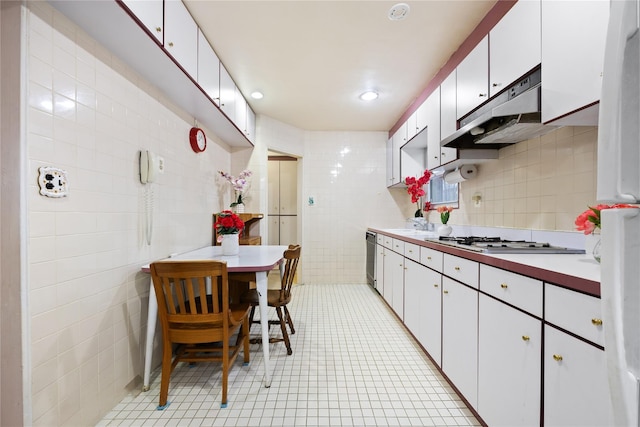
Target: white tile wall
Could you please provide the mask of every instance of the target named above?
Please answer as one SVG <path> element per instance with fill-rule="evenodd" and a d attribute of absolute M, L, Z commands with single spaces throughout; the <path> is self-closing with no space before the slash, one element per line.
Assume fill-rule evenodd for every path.
<path fill-rule="evenodd" d="M 211 215 L 223 206 L 214 171 L 231 169 L 231 156 L 225 144 L 210 143 L 205 153 L 196 155 L 189 147 L 188 133 L 193 121 L 164 100 L 160 91 L 143 82 L 130 70 L 44 2 L 29 3 L 27 18 L 27 117 L 29 241 L 28 265 L 30 330 L 27 340 L 31 347 L 31 383 L 33 425 L 93 425 L 125 395 L 129 387 L 140 387 L 148 295 L 148 277 L 140 272 L 140 267 L 152 260 L 210 244 L 212 235 L 202 231 L 211 229 Z M 167 171 L 153 185 L 153 234 L 151 246 L 147 246 L 143 237 L 146 192 L 152 187 L 139 184 L 138 151 L 148 148 L 164 157 Z M 56 199 L 39 196 L 37 182 L 38 168 L 45 165 L 59 167 L 68 171 L 69 197 Z M 210 142 L 217 141 L 213 132 L 207 132 Z"/>

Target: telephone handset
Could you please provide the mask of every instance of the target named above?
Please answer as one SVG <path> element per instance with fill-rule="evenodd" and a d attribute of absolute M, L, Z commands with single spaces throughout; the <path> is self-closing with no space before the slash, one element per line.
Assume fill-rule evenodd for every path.
<path fill-rule="evenodd" d="M 162 160 L 158 155 L 151 152 L 147 150 L 142 150 L 140 153 L 140 180 L 142 184 L 150 183 L 154 182 L 157 176 L 157 174 L 161 172 L 163 168 L 163 164 Z"/>
<path fill-rule="evenodd" d="M 161 157 L 147 150 L 142 150 L 140 153 L 140 159 L 139 163 L 140 169 L 140 180 L 142 184 L 153 183 L 156 179 L 158 173 L 162 173 L 164 169 L 164 162 Z M 144 232 L 147 244 L 150 245 L 151 241 L 153 226 L 153 207 L 154 203 L 153 186 L 151 185 L 145 187 L 145 215 Z"/>

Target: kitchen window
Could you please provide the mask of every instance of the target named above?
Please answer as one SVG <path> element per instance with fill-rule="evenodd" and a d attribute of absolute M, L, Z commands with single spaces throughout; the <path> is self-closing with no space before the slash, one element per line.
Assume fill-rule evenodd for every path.
<path fill-rule="evenodd" d="M 443 176 L 434 176 L 430 179 L 428 187 L 428 199 L 433 206 L 442 205 L 453 205 L 454 207 L 458 207 L 458 201 L 459 185 L 458 183 L 450 184 L 444 181 Z"/>

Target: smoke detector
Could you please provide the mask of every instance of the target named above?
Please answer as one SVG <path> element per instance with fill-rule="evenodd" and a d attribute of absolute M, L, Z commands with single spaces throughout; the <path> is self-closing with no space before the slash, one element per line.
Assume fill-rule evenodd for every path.
<path fill-rule="evenodd" d="M 409 13 L 410 9 L 409 5 L 405 3 L 398 3 L 391 7 L 388 13 L 388 18 L 393 21 L 402 20 L 406 18 Z"/>

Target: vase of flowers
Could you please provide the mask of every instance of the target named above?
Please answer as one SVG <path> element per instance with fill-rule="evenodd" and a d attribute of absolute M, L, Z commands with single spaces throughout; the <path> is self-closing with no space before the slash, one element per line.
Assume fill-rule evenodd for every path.
<path fill-rule="evenodd" d="M 239 252 L 239 235 L 244 228 L 245 224 L 236 214 L 229 210 L 225 210 L 225 211 L 218 213 L 214 225 L 216 231 L 218 243 L 221 243 L 223 255 L 237 255 Z"/>
<path fill-rule="evenodd" d="M 615 204 L 611 205 L 599 204 L 594 207 L 590 207 L 576 218 L 575 223 L 576 229 L 583 232 L 587 237 L 585 244 L 585 248 L 586 252 L 590 252 L 595 260 L 600 263 L 601 257 L 600 248 L 601 244 L 600 240 L 601 218 L 601 211 L 605 209 L 620 208 L 638 208 L 638 206 L 627 204 Z"/>
<path fill-rule="evenodd" d="M 431 177 L 431 173 L 428 169 L 424 171 L 423 176 L 417 177 L 406 177 L 404 182 L 407 187 L 407 192 L 411 195 L 411 199 L 412 203 L 416 203 L 417 207 L 414 217 L 423 217 L 423 211 L 422 213 L 423 206 L 421 202 L 421 198 L 426 194 L 423 187 L 428 183 Z"/>
<path fill-rule="evenodd" d="M 437 231 L 440 236 L 449 236 L 452 232 L 452 227 L 447 224 L 450 217 L 450 213 L 451 213 L 454 207 L 444 206 L 440 206 L 437 208 L 437 212 L 440 213 L 440 217 L 442 224 L 438 227 Z"/>
<path fill-rule="evenodd" d="M 236 177 L 233 176 L 223 171 L 219 171 L 220 176 L 230 183 L 234 191 L 235 195 L 235 199 L 229 206 L 237 213 L 244 213 L 244 196 L 249 186 L 249 182 L 248 178 L 250 178 L 252 174 L 251 170 L 245 169 Z"/>

